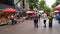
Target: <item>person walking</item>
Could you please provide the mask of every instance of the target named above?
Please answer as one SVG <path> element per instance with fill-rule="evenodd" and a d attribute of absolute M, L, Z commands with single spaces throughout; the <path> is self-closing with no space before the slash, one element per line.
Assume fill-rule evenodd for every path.
<path fill-rule="evenodd" d="M 60 11 L 59 14 L 59 18 L 58 22 L 60 25 Z"/>
<path fill-rule="evenodd" d="M 42 15 L 44 26 L 45 28 L 46 26 L 47 14 L 44 12 Z"/>
<path fill-rule="evenodd" d="M 34 17 L 34 27 L 38 28 L 38 22 L 39 16 L 36 14 L 38 13 L 34 14 L 33 19 Z"/>
<path fill-rule="evenodd" d="M 49 27 L 52 27 L 53 17 L 53 15 L 51 13 L 49 16 Z"/>
<path fill-rule="evenodd" d="M 11 17 L 12 25 L 14 24 L 14 15 L 12 13 Z"/>
<path fill-rule="evenodd" d="M 39 13 L 39 22 L 40 20 L 41 15 Z"/>

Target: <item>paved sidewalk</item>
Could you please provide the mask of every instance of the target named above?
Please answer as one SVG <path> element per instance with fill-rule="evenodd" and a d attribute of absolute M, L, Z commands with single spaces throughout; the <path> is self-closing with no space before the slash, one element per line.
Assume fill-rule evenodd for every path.
<path fill-rule="evenodd" d="M 55 19 L 54 19 L 53 23 L 53 27 L 51 28 L 48 27 L 48 18 L 47 20 L 47 24 L 46 22 L 47 26 L 46 28 L 42 27 L 44 26 L 43 21 L 43 19 L 41 19 L 41 21 L 39 23 L 39 28 L 34 28 L 34 27 L 33 23 L 34 25 L 33 20 L 25 20 L 25 22 L 16 24 L 17 25 L 12 25 L 0 26 L 0 34 L 60 34 L 60 29 L 59 25 Z"/>

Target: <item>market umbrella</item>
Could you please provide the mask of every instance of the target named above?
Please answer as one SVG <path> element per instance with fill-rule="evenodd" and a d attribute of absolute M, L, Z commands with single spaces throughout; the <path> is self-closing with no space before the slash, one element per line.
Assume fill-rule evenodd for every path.
<path fill-rule="evenodd" d="M 57 10 L 53 12 L 56 14 L 57 13 L 60 13 L 60 11 Z"/>
<path fill-rule="evenodd" d="M 5 13 L 9 12 L 13 13 L 17 11 L 16 10 L 12 8 L 6 8 L 1 11 L 3 12 L 7 12 Z"/>
<path fill-rule="evenodd" d="M 56 10 L 56 11 L 53 12 L 60 12 Z"/>
<path fill-rule="evenodd" d="M 60 10 L 60 4 L 58 5 L 53 9 L 56 10 Z"/>
<path fill-rule="evenodd" d="M 43 13 L 45 11 L 40 10 L 39 13 Z"/>
<path fill-rule="evenodd" d="M 30 14 L 35 14 L 37 12 L 32 11 L 28 11 L 25 13 Z"/>

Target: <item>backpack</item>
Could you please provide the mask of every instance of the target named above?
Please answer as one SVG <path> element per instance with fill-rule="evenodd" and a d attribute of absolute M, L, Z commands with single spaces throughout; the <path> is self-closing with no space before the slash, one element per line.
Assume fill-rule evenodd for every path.
<path fill-rule="evenodd" d="M 60 15 L 58 14 L 57 13 L 55 17 L 57 21 L 58 20 L 60 19 Z"/>
<path fill-rule="evenodd" d="M 39 16 L 38 18 L 38 15 L 34 15 L 34 20 L 38 20 Z"/>

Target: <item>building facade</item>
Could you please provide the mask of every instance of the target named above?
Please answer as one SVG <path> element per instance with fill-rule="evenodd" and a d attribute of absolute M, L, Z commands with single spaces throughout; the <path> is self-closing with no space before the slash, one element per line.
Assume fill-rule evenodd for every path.
<path fill-rule="evenodd" d="M 23 10 L 21 9 L 29 10 L 29 5 L 27 1 L 28 0 L 0 0 L 0 4 L 3 4 L 15 7 L 15 8 L 19 9 Z"/>
<path fill-rule="evenodd" d="M 8 7 L 13 7 L 14 9 L 14 4 L 13 0 L 0 0 L 0 9 L 2 9 Z"/>
<path fill-rule="evenodd" d="M 29 3 L 27 1 L 29 0 L 25 0 L 25 9 L 26 11 L 29 10 Z"/>

